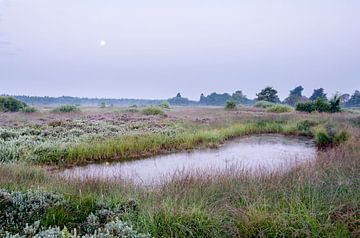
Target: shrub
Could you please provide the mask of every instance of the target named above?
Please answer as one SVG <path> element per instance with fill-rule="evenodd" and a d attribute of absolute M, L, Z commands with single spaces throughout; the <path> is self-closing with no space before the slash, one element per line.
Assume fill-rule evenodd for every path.
<path fill-rule="evenodd" d="M 149 107 L 145 109 L 144 108 L 143 113 L 146 115 L 164 115 L 164 111 L 160 108 L 158 107 Z"/>
<path fill-rule="evenodd" d="M 296 104 L 296 111 L 306 112 L 310 113 L 314 111 L 315 111 L 314 103 L 312 102 L 301 102 Z"/>
<path fill-rule="evenodd" d="M 54 109 L 53 112 L 67 113 L 72 112 L 77 112 L 81 110 L 76 106 L 74 105 L 62 105 L 64 106 L 60 106 Z"/>
<path fill-rule="evenodd" d="M 277 104 L 267 108 L 267 112 L 271 112 L 280 113 L 289 112 L 293 111 L 293 108 L 287 105 L 286 105 Z"/>
<path fill-rule="evenodd" d="M 29 106 L 26 107 L 22 109 L 21 108 L 21 112 L 28 113 L 32 113 L 37 112 L 36 108 L 32 107 L 27 107 Z"/>
<path fill-rule="evenodd" d="M 162 108 L 166 109 L 170 109 L 170 105 L 168 101 L 164 101 L 161 105 Z"/>
<path fill-rule="evenodd" d="M 231 100 L 229 101 L 227 101 L 226 104 L 225 109 L 231 110 L 236 109 L 236 102 Z"/>
<path fill-rule="evenodd" d="M 321 97 L 317 99 L 312 103 L 314 103 L 314 107 L 316 111 L 321 112 L 330 112 L 330 104 L 323 98 Z"/>
<path fill-rule="evenodd" d="M 306 112 L 310 113 L 315 111 L 320 112 L 330 112 L 332 113 L 341 111 L 340 102 L 340 97 L 336 96 L 333 96 L 335 97 L 328 102 L 324 99 L 325 98 L 320 97 L 314 101 L 308 102 L 297 103 L 296 108 L 297 111 Z"/>
<path fill-rule="evenodd" d="M 4 190 L 0 190 L 0 228 L 17 232 L 21 232 L 24 227 L 28 224 L 31 224 L 42 218 L 40 217 L 49 209 L 53 207 L 66 205 L 63 196 L 52 193 L 39 191 L 15 192 L 11 192 Z"/>
<path fill-rule="evenodd" d="M 1 98 L 0 96 L 0 112 L 17 112 L 26 107 L 27 106 L 26 103 L 23 102 L 14 98 L 15 97 L 6 97 L 2 96 Z"/>
<path fill-rule="evenodd" d="M 316 145 L 321 149 L 325 148 L 339 145 L 342 143 L 346 142 L 350 137 L 349 133 L 345 130 L 337 130 L 334 126 L 330 124 L 329 126 L 329 124 L 325 126 L 325 129 L 321 129 L 317 131 L 315 135 Z"/>
<path fill-rule="evenodd" d="M 271 102 L 265 101 L 257 101 L 254 106 L 260 108 L 268 108 L 273 106 L 277 104 Z"/>

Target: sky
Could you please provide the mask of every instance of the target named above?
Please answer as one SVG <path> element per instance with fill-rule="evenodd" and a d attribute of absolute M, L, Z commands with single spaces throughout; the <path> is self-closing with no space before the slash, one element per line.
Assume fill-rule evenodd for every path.
<path fill-rule="evenodd" d="M 0 93 L 16 95 L 104 97 L 111 98 L 171 98 L 178 92 L 191 99 L 198 99 L 201 93 L 242 91 L 251 99 L 265 86 L 273 86 L 278 90 L 281 98 L 287 97 L 290 89 L 300 85 L 305 88 L 303 94 L 310 96 L 314 88 L 324 87 L 329 96 L 338 91 L 352 93 L 360 87 L 360 1 L 356 0 L 175 0 L 50 0 L 0 0 Z"/>

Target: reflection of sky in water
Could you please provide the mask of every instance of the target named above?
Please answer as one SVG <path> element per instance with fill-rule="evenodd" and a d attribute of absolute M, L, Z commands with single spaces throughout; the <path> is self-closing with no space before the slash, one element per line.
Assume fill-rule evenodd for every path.
<path fill-rule="evenodd" d="M 251 136 L 234 140 L 217 149 L 208 149 L 157 156 L 147 159 L 108 164 L 95 164 L 67 169 L 60 173 L 63 176 L 83 179 L 88 178 L 115 179 L 120 177 L 124 179 L 132 180 L 136 183 L 150 184 L 169 179 L 174 176 L 183 174 L 196 173 L 214 174 L 226 171 L 230 172 L 237 169 L 243 169 L 254 172 L 259 171 L 276 171 L 290 168 L 296 165 L 300 162 L 308 161 L 315 158 L 316 150 L 313 144 L 310 140 L 296 137 L 287 137 L 279 135 L 260 135 L 258 136 Z"/>

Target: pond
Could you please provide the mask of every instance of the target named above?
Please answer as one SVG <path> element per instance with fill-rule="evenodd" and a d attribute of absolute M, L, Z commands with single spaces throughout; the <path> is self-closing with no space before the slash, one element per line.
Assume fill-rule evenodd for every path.
<path fill-rule="evenodd" d="M 115 179 L 121 179 L 128 180 L 136 184 L 145 185 L 151 185 L 170 180 L 175 177 L 187 174 L 197 173 L 206 174 L 213 174 L 245 170 L 249 172 L 268 172 L 285 171 L 302 163 L 313 160 L 316 156 L 316 149 L 313 141 L 307 138 L 290 136 L 276 135 L 257 135 L 238 138 L 227 142 L 218 148 L 214 149 L 201 149 L 164 155 L 160 155 L 145 159 L 112 163 L 92 164 L 84 166 L 79 166 L 66 169 L 59 172 L 58 175 L 68 179 L 80 179 L 82 180 L 90 178 L 109 180 Z"/>

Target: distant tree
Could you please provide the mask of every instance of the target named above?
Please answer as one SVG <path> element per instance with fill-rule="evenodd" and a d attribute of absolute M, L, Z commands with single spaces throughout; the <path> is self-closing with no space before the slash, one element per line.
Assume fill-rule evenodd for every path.
<path fill-rule="evenodd" d="M 347 101 L 345 105 L 348 107 L 360 107 L 360 91 L 356 90 L 353 95 L 351 95 L 350 99 Z"/>
<path fill-rule="evenodd" d="M 239 90 L 237 91 L 236 92 L 232 94 L 231 99 L 233 101 L 238 104 L 246 104 L 248 100 L 246 94 L 245 96 L 241 90 Z"/>
<path fill-rule="evenodd" d="M 261 93 L 256 94 L 257 98 L 257 101 L 264 101 L 273 102 L 275 103 L 280 102 L 279 97 L 277 95 L 278 91 L 273 88 L 269 86 L 265 88 L 260 92 Z"/>
<path fill-rule="evenodd" d="M 340 101 L 342 105 L 345 105 L 350 98 L 350 94 L 346 93 L 345 94 L 341 94 L 340 97 Z"/>
<path fill-rule="evenodd" d="M 293 106 L 297 104 L 296 103 L 303 101 L 306 101 L 307 99 L 306 97 L 302 96 L 302 92 L 304 88 L 301 86 L 299 86 L 291 90 L 289 95 L 284 101 L 285 103 Z"/>
<path fill-rule="evenodd" d="M 204 103 L 206 99 L 206 98 L 203 93 L 201 93 L 199 102 L 202 103 Z"/>
<path fill-rule="evenodd" d="M 167 100 L 168 103 L 172 105 L 181 105 L 186 106 L 184 105 L 188 105 L 192 102 L 187 98 L 183 98 L 180 93 L 177 93 L 176 97 L 171 98 Z"/>
<path fill-rule="evenodd" d="M 313 93 L 309 99 L 313 101 L 314 101 L 319 98 L 323 98 L 323 99 L 327 100 L 327 97 L 325 93 L 324 94 L 324 89 L 322 88 L 318 88 L 320 89 L 314 89 Z"/>
<path fill-rule="evenodd" d="M 201 104 L 210 105 L 225 105 L 227 101 L 231 99 L 231 95 L 227 93 L 221 94 L 215 93 L 215 92 L 205 97 L 201 100 Z"/>

